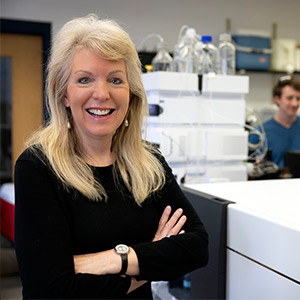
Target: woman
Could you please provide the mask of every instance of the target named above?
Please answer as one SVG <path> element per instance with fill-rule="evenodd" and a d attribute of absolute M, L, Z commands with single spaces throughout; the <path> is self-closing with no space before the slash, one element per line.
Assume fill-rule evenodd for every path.
<path fill-rule="evenodd" d="M 17 161 L 15 168 L 15 245 L 23 287 L 24 298 L 131 299 L 152 299 L 150 280 L 172 280 L 206 264 L 208 257 L 208 238 L 203 224 L 181 191 L 164 159 L 150 144 L 143 141 L 141 137 L 142 122 L 147 110 L 147 101 L 141 78 L 141 66 L 134 46 L 128 35 L 114 21 L 100 20 L 93 14 L 86 17 L 72 20 L 62 27 L 53 46 L 48 67 L 48 96 L 50 120 L 46 127 L 36 132 Z"/>

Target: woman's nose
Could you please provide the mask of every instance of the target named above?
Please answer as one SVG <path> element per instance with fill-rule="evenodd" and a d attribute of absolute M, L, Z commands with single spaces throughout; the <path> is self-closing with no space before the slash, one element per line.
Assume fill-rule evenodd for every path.
<path fill-rule="evenodd" d="M 100 81 L 95 83 L 92 97 L 95 99 L 99 100 L 104 101 L 108 99 L 110 94 L 109 89 L 109 84 L 108 86 L 107 82 Z"/>

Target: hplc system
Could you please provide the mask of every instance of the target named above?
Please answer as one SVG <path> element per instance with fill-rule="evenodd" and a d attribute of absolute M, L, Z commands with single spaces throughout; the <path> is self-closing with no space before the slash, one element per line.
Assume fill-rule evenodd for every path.
<path fill-rule="evenodd" d="M 147 120 L 146 135 L 147 140 L 157 145 L 171 167 L 178 181 L 182 183 L 202 183 L 226 181 L 247 181 L 247 170 L 244 162 L 248 156 L 248 132 L 244 129 L 246 104 L 245 96 L 249 91 L 249 77 L 241 75 L 224 75 L 206 74 L 200 77 L 196 74 L 169 72 L 153 72 L 143 74 L 143 82 L 147 94 L 149 106 L 149 116 Z"/>

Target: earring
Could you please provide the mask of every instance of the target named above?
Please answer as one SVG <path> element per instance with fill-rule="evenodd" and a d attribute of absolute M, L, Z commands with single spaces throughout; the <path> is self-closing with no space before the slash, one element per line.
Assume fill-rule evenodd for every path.
<path fill-rule="evenodd" d="M 67 127 L 70 131 L 71 128 L 71 125 L 69 119 L 67 122 Z"/>
<path fill-rule="evenodd" d="M 128 127 L 129 125 L 129 123 L 127 119 L 125 121 L 125 127 Z"/>

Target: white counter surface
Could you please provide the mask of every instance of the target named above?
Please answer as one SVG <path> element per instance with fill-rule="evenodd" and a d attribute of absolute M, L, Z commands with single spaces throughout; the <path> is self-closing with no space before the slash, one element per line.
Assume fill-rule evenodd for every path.
<path fill-rule="evenodd" d="M 263 180 L 257 181 L 235 182 L 210 183 L 208 184 L 196 184 L 184 185 L 190 188 L 227 200 L 234 201 L 241 209 L 244 208 L 251 211 L 256 214 L 260 214 L 267 218 L 272 219 L 278 223 L 282 223 L 286 226 L 290 226 L 300 231 L 300 179 L 288 179 L 284 180 Z"/>

